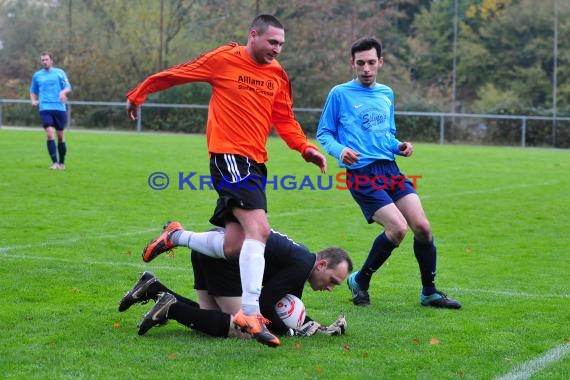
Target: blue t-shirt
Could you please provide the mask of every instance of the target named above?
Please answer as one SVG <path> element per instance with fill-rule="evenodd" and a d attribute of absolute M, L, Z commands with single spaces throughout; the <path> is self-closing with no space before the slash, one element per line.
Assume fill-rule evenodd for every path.
<path fill-rule="evenodd" d="M 337 159 L 340 167 L 348 167 L 352 169 L 363 167 L 377 160 L 395 160 L 394 155 L 399 153 L 398 146 L 400 142 L 395 136 L 396 130 L 394 114 L 394 93 L 390 87 L 377 83 L 371 87 L 364 86 L 355 80 L 337 85 L 329 93 L 324 106 L 319 123 L 316 137 L 326 152 Z M 360 153 L 359 161 L 349 167 L 339 160 L 343 150 L 348 147 Z"/>
<path fill-rule="evenodd" d="M 33 93 L 37 95 L 39 100 L 39 111 L 49 110 L 66 111 L 66 107 L 64 103 L 60 101 L 59 97 L 60 93 L 63 89 L 71 89 L 71 87 L 66 74 L 62 69 L 52 67 L 50 70 L 42 69 L 34 73 L 30 87 L 30 93 Z"/>

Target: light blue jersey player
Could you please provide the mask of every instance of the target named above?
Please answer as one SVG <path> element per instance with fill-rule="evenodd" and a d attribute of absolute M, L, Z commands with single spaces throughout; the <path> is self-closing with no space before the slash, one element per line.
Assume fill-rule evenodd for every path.
<path fill-rule="evenodd" d="M 385 230 L 377 236 L 360 271 L 351 274 L 347 281 L 355 305 L 363 306 L 370 304 L 369 287 L 372 276 L 390 256 L 393 250 L 401 244 L 409 226 L 414 234 L 414 251 L 420 270 L 422 286 L 420 301 L 423 306 L 458 309 L 462 306 L 458 301 L 449 298 L 435 287 L 436 263 L 437 253 L 431 228 L 413 184 L 400 171 L 395 160 L 395 155 L 410 157 L 414 151 L 411 142 L 401 142 L 395 137 L 396 131 L 394 112 L 394 95 L 391 88 L 376 82 L 377 72 L 383 66 L 382 47 L 378 39 L 368 37 L 357 40 L 351 47 L 351 64 L 357 79 L 336 86 L 330 91 L 324 106 L 317 132 L 317 139 L 327 152 L 338 160 L 340 166 L 346 168 L 346 180 L 351 194 L 360 207 L 368 223 L 379 223 Z"/>
<path fill-rule="evenodd" d="M 65 158 L 67 150 L 67 146 L 64 137 L 64 131 L 67 120 L 67 112 L 66 107 L 67 95 L 71 90 L 71 86 L 65 72 L 61 69 L 53 67 L 53 55 L 49 52 L 43 52 L 41 55 L 41 63 L 43 68 L 34 73 L 30 87 L 30 97 L 32 106 L 39 106 L 39 112 L 41 121 L 47 136 L 47 147 L 52 163 L 49 169 L 60 170 L 65 169 Z M 56 148 L 54 137 L 54 132 L 57 132 L 58 143 Z"/>

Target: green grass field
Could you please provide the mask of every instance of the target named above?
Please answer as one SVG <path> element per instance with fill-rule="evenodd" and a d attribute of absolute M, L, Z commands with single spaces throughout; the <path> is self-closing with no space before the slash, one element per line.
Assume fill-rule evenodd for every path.
<path fill-rule="evenodd" d="M 460 311 L 427 309 L 419 304 L 419 271 L 411 249 L 411 234 L 372 280 L 370 308 L 353 307 L 345 283 L 330 293 L 316 293 L 307 288 L 304 299 L 309 315 L 324 323 L 331 323 L 344 310 L 349 324 L 347 335 L 340 337 L 282 338 L 282 346 L 273 350 L 253 341 L 210 338 L 172 322 L 139 338 L 136 325 L 151 305 L 136 305 L 123 314 L 117 311 L 118 302 L 144 269 L 153 271 L 169 288 L 194 297 L 188 251 L 179 248 L 174 256 L 164 255 L 145 265 L 139 254 L 148 241 L 158 234 L 166 220 L 180 220 L 188 229 L 205 230 L 217 196 L 213 190 L 177 190 L 178 172 L 209 175 L 205 136 L 67 132 L 68 156 L 66 171 L 50 171 L 43 130 L 19 131 L 0 129 L 0 233 L 0 288 L 4 297 L 0 309 L 0 377 L 7 379 L 59 379 L 70 378 L 117 379 L 197 378 L 204 379 L 262 378 L 285 379 L 488 379 L 499 378 L 568 379 L 570 375 L 570 152 L 562 150 L 416 144 L 414 157 L 398 159 L 403 173 L 422 176 L 417 187 L 435 234 L 439 252 L 437 286 L 464 304 Z M 347 249 L 359 269 L 379 228 L 366 223 L 347 190 L 283 190 L 269 190 L 269 219 L 273 227 L 315 250 L 334 245 Z M 269 175 L 308 176 L 316 184 L 319 169 L 305 163 L 279 139 L 269 140 Z M 147 182 L 151 172 L 165 172 L 171 179 L 170 186 L 164 191 L 151 190 Z M 329 159 L 329 176 L 338 173 L 335 161 Z"/>

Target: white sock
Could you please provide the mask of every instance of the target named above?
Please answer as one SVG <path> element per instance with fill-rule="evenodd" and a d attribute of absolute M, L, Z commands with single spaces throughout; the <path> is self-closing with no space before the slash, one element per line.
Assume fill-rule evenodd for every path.
<path fill-rule="evenodd" d="M 259 241 L 251 239 L 245 239 L 242 246 L 239 259 L 240 272 L 242 287 L 242 307 L 245 314 L 250 315 L 260 312 L 259 303 L 259 297 L 261 292 L 265 263 L 264 252 L 265 248 L 265 244 Z"/>
<path fill-rule="evenodd" d="M 178 244 L 186 246 L 201 253 L 214 258 L 225 258 L 224 253 L 223 246 L 225 234 L 220 231 L 211 231 L 198 233 L 189 231 L 183 231 L 178 237 Z"/>

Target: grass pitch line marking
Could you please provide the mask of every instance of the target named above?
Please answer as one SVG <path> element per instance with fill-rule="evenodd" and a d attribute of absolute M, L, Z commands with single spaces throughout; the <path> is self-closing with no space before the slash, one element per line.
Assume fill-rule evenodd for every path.
<path fill-rule="evenodd" d="M 443 197 L 475 195 L 489 193 L 499 192 L 532 187 L 543 186 L 552 186 L 560 183 L 560 181 L 546 181 L 539 183 L 523 183 L 515 185 L 476 190 L 461 191 L 452 193 L 430 194 L 420 194 L 420 199 L 434 199 Z M 300 211 L 281 212 L 273 214 L 268 214 L 270 220 L 273 218 L 287 217 L 307 214 L 307 209 L 305 208 Z M 352 203 L 340 205 L 331 207 L 310 209 L 310 212 L 316 212 L 325 211 L 328 213 L 332 209 L 348 209 L 357 207 Z"/>
<path fill-rule="evenodd" d="M 105 266 L 115 267 L 120 266 L 134 267 L 142 271 L 151 269 L 144 263 L 105 261 L 93 261 L 89 260 L 79 261 L 63 257 L 41 256 L 35 256 L 16 254 L 1 254 L 0 257 L 38 261 L 42 261 L 57 262 L 71 264 L 79 264 Z M 152 265 L 152 270 L 163 270 L 188 271 L 192 266 L 185 267 L 169 266 L 156 266 Z"/>
<path fill-rule="evenodd" d="M 514 370 L 500 377 L 496 378 L 496 380 L 521 380 L 529 378 L 550 364 L 560 361 L 565 356 L 570 352 L 570 344 L 566 343 L 567 344 L 562 344 L 555 347 L 544 354 L 536 358 L 523 363 L 515 368 Z"/>
<path fill-rule="evenodd" d="M 514 291 L 508 290 L 494 289 L 490 290 L 486 289 L 474 289 L 466 288 L 450 287 L 446 287 L 445 290 L 450 292 L 465 293 L 471 293 L 476 294 L 485 293 L 493 296 L 521 298 L 525 299 L 530 298 L 535 299 L 550 298 L 548 299 L 555 298 L 570 299 L 570 294 L 536 294 Z M 400 288 L 417 289 L 418 287 L 414 285 L 407 283 L 394 283 L 394 282 L 390 285 L 395 286 Z"/>
<path fill-rule="evenodd" d="M 2 253 L 17 250 L 35 248 L 45 248 L 50 246 L 54 246 L 67 245 L 79 242 L 80 240 L 95 239 L 107 239 L 118 238 L 126 236 L 132 236 L 150 233 L 153 232 L 158 233 L 163 230 L 158 228 L 154 228 L 152 229 L 148 229 L 131 232 L 128 232 L 116 234 L 104 234 L 96 235 L 92 234 L 70 238 L 65 240 L 49 241 L 38 243 L 33 243 L 21 245 L 10 246 L 6 246 L 0 247 L 0 253 Z"/>
<path fill-rule="evenodd" d="M 458 288 L 449 288 L 450 291 L 461 293 L 470 293 L 479 294 L 483 292 L 491 295 L 498 296 L 511 297 L 527 299 L 542 299 L 546 298 L 551 299 L 561 298 L 566 299 L 570 298 L 570 294 L 535 294 L 505 290 L 490 290 L 480 289 Z M 49 261 L 66 263 L 71 264 L 78 264 L 77 260 L 71 259 L 64 257 L 39 256 L 4 253 L 0 252 L 0 257 L 5 257 L 9 258 L 39 261 Z M 96 261 L 84 260 L 79 263 L 88 265 L 109 266 L 113 267 L 124 266 L 133 267 L 142 270 L 148 270 L 148 267 L 143 263 L 120 262 L 114 261 Z M 153 270 L 177 270 L 186 271 L 191 267 L 161 266 L 152 266 Z M 403 288 L 412 288 L 416 289 L 417 287 L 410 284 L 403 284 L 393 283 L 393 285 Z"/>

